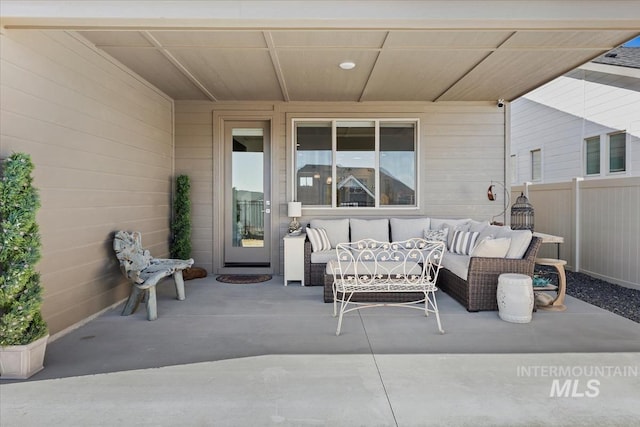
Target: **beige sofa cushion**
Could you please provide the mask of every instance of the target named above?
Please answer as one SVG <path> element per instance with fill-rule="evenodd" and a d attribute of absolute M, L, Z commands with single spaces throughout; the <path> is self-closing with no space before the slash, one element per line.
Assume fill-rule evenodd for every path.
<path fill-rule="evenodd" d="M 507 238 L 511 239 L 509 250 L 506 255 L 506 258 L 515 259 L 522 259 L 532 240 L 532 232 L 528 230 L 512 230 L 506 226 L 499 234 L 498 237 Z"/>
<path fill-rule="evenodd" d="M 505 258 L 511 243 L 511 238 L 497 238 L 487 237 L 479 242 L 470 254 L 473 257 Z"/>

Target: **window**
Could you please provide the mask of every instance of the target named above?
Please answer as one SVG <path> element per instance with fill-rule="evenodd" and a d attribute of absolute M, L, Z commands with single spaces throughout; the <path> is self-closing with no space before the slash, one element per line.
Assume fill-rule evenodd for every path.
<path fill-rule="evenodd" d="M 297 183 L 296 193 L 297 199 L 307 206 L 339 207 L 371 207 L 416 206 L 417 161 L 416 150 L 416 137 L 417 121 L 409 120 L 320 120 L 316 121 L 304 120 L 294 120 L 294 134 Z"/>
<path fill-rule="evenodd" d="M 540 149 L 536 149 L 531 151 L 531 177 L 532 181 L 540 181 L 542 178 L 542 158 Z"/>
<path fill-rule="evenodd" d="M 626 133 L 618 133 L 609 135 L 609 173 L 623 172 L 626 171 Z"/>
<path fill-rule="evenodd" d="M 600 152 L 601 154 L 600 145 L 600 137 L 596 136 L 585 139 L 585 169 L 586 175 L 600 175 Z"/>

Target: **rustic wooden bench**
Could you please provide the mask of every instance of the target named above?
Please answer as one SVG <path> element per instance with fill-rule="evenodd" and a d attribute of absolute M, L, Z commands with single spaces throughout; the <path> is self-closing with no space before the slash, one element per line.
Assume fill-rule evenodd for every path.
<path fill-rule="evenodd" d="M 129 233 L 125 231 L 118 231 L 115 236 L 113 244 L 114 250 L 119 261 L 122 272 L 133 283 L 130 295 L 122 313 L 123 316 L 134 314 L 142 300 L 146 301 L 147 316 L 148 320 L 157 320 L 156 286 L 161 279 L 173 275 L 178 300 L 185 300 L 184 281 L 182 271 L 192 266 L 194 259 L 185 260 L 153 258 L 148 250 L 143 249 L 141 241 L 141 234 L 137 232 Z"/>
<path fill-rule="evenodd" d="M 404 241 L 388 243 L 369 239 L 348 243 L 341 243 L 336 246 L 337 260 L 333 277 L 334 317 L 339 315 L 336 335 L 340 334 L 344 314 L 359 309 L 382 306 L 395 306 L 423 310 L 426 316 L 434 312 L 440 333 L 444 333 L 441 324 L 435 294 L 437 290 L 436 282 L 445 248 L 444 243 L 415 238 Z M 418 298 L 403 302 L 385 302 L 385 295 L 396 295 L 399 293 L 418 294 Z M 353 296 L 361 293 L 368 294 L 380 294 L 379 301 L 354 301 Z"/>

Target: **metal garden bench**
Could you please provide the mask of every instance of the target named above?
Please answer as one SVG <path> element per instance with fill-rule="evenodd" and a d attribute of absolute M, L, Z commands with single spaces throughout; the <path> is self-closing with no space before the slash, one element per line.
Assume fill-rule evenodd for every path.
<path fill-rule="evenodd" d="M 340 334 L 344 314 L 358 309 L 382 306 L 396 306 L 423 310 L 426 316 L 434 312 L 440 333 L 444 333 L 441 324 L 435 294 L 437 290 L 436 283 L 445 249 L 444 243 L 431 241 L 419 238 L 414 238 L 405 241 L 388 243 L 369 239 L 348 243 L 341 243 L 336 246 L 337 261 L 334 273 L 333 291 L 334 316 L 339 315 L 336 335 Z M 384 302 L 386 294 L 390 296 L 400 293 L 417 294 L 416 300 L 405 302 Z M 360 302 L 352 301 L 352 297 L 359 293 L 375 293 L 380 295 L 380 302 Z"/>

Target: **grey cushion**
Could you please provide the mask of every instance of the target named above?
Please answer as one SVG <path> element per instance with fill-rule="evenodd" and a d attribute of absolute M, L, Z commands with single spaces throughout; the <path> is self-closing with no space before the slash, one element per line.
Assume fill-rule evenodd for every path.
<path fill-rule="evenodd" d="M 454 225 L 454 226 L 463 224 L 467 224 L 472 220 L 468 219 L 448 219 L 430 218 L 430 229 L 435 230 L 442 229 L 445 224 Z M 452 228 L 450 228 L 450 232 L 453 233 Z"/>
<path fill-rule="evenodd" d="M 332 260 L 337 260 L 337 254 L 335 249 L 326 250 L 314 252 L 311 253 L 311 263 L 316 264 L 322 264 L 330 262 Z"/>
<path fill-rule="evenodd" d="M 398 218 L 390 218 L 391 234 L 391 241 L 395 241 L 395 242 L 407 240 L 413 238 L 422 238 L 424 230 L 430 228 L 430 219 L 425 217 L 426 218 L 414 218 L 410 219 Z"/>
<path fill-rule="evenodd" d="M 491 224 L 487 221 L 478 221 L 472 220 L 468 222 L 470 226 L 469 231 L 476 232 L 482 232 L 485 228 L 489 226 Z"/>
<path fill-rule="evenodd" d="M 477 241 L 480 241 L 485 239 L 488 237 L 494 238 L 498 238 L 503 231 L 504 230 L 509 230 L 511 229 L 507 226 L 502 226 L 488 225 L 481 231 Z"/>
<path fill-rule="evenodd" d="M 343 219 L 312 219 L 310 222 L 311 228 L 323 228 L 326 232 L 332 248 L 336 247 L 338 243 L 345 243 L 349 242 L 349 221 L 348 217 Z"/>
<path fill-rule="evenodd" d="M 467 255 L 461 255 L 448 252 L 444 255 L 442 262 L 442 266 L 450 271 L 457 276 L 464 280 L 467 280 L 470 257 Z"/>
<path fill-rule="evenodd" d="M 407 261 L 405 266 L 405 262 L 387 261 L 378 264 L 378 268 L 376 272 L 383 275 L 387 273 L 412 274 L 419 274 L 422 272 L 422 268 L 418 263 Z M 358 273 L 365 273 L 369 271 L 373 272 L 376 264 L 372 262 L 362 262 L 358 263 L 363 267 L 358 269 Z M 339 265 L 338 260 L 328 262 L 324 274 L 334 275 L 336 269 Z M 348 264 L 348 269 L 342 274 L 355 274 L 355 263 Z"/>
<path fill-rule="evenodd" d="M 363 220 L 365 219 L 354 219 L 350 219 L 351 241 L 354 242 L 367 238 L 383 242 L 389 242 L 389 220 L 385 218 L 381 219 Z"/>

